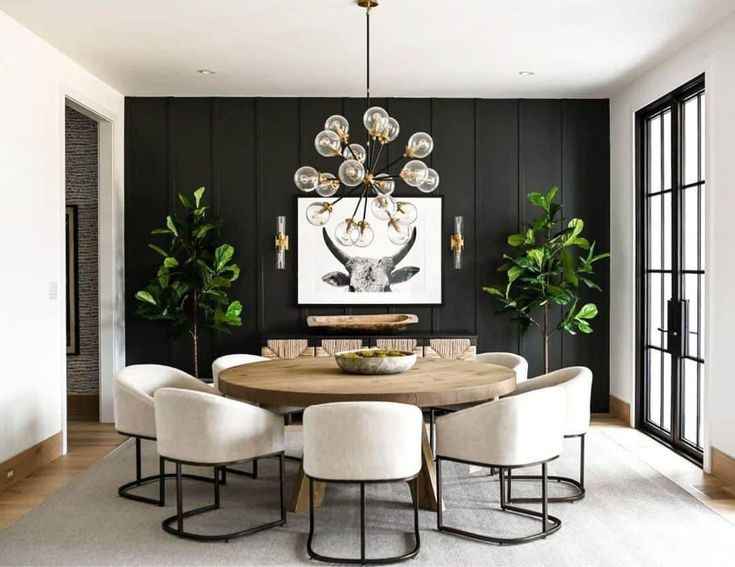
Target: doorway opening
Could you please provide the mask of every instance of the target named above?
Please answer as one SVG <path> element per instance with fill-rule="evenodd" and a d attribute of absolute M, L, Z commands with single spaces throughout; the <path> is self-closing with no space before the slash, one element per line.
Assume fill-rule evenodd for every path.
<path fill-rule="evenodd" d="M 703 431 L 705 362 L 704 353 L 705 274 L 705 87 L 704 76 L 700 76 L 639 111 L 636 116 L 637 136 L 637 203 L 639 232 L 637 313 L 638 393 L 636 407 L 637 427 L 665 443 L 681 454 L 701 464 L 703 459 Z"/>
<path fill-rule="evenodd" d="M 100 372 L 99 305 L 99 123 L 92 118 L 67 105 L 65 109 L 65 168 L 66 272 L 65 298 L 66 302 L 66 371 L 67 421 L 99 421 Z"/>

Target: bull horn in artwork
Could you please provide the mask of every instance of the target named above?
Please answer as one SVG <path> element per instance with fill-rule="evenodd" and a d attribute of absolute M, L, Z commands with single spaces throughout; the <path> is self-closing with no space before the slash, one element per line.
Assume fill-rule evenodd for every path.
<path fill-rule="evenodd" d="M 329 236 L 327 232 L 326 228 L 323 228 L 323 238 L 327 247 L 330 251 L 340 263 L 346 266 L 350 258 L 348 255 L 338 249 Z"/>
<path fill-rule="evenodd" d="M 416 240 L 417 234 L 417 229 L 414 228 L 410 239 L 392 258 L 394 266 L 397 266 L 405 257 L 409 252 L 413 246 Z"/>

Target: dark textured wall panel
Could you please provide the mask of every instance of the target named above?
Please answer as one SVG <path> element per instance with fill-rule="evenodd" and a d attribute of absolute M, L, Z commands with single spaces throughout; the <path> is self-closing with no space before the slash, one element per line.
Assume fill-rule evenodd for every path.
<path fill-rule="evenodd" d="M 291 177 L 300 164 L 335 167 L 315 152 L 312 140 L 330 114 L 343 113 L 357 133 L 361 131 L 365 100 L 348 98 L 225 98 L 203 99 L 127 98 L 126 106 L 126 261 L 128 362 L 165 362 L 191 369 L 188 342 L 171 342 L 165 329 L 134 316 L 132 295 L 152 275 L 157 259 L 146 247 L 150 229 L 161 224 L 171 206 L 176 206 L 176 193 L 207 185 L 209 201 L 225 220 L 224 239 L 235 246 L 242 273 L 231 294 L 244 303 L 244 325 L 228 335 L 206 337 L 202 353 L 202 375 L 213 357 L 232 352 L 257 352 L 260 334 L 304 332 L 306 315 L 336 313 L 410 312 L 419 314 L 420 323 L 413 331 L 478 334 L 478 351 L 514 351 L 526 354 L 535 373 L 541 368 L 539 335 L 533 332 L 522 340 L 507 316 L 496 316 L 497 304 L 480 287 L 500 280 L 497 268 L 506 246 L 504 238 L 526 220 L 525 193 L 534 190 L 545 191 L 555 184 L 561 185 L 567 213 L 582 216 L 603 249 L 609 244 L 609 192 L 608 101 L 600 100 L 373 99 L 401 122 L 401 136 L 380 156 L 384 165 L 399 156 L 410 133 L 419 130 L 431 132 L 437 145 L 428 163 L 439 171 L 442 183 L 436 193 L 444 197 L 444 216 L 442 225 L 444 304 L 437 306 L 298 306 L 296 299 L 296 190 Z M 598 277 L 605 292 L 597 298 L 602 312 L 592 337 L 554 337 L 551 367 L 584 363 L 595 371 L 594 410 L 606 411 L 608 394 L 607 293 L 609 275 L 605 266 Z M 276 215 L 287 215 L 292 244 L 285 271 L 275 271 L 273 244 Z M 448 243 L 454 215 L 465 217 L 464 268 L 453 271 Z M 415 195 L 415 191 L 399 184 L 398 195 Z"/>
<path fill-rule="evenodd" d="M 93 395 L 99 393 L 99 316 L 98 291 L 98 123 L 67 106 L 65 117 L 65 189 L 66 205 L 77 205 L 77 262 L 79 355 L 67 355 L 67 393 Z"/>

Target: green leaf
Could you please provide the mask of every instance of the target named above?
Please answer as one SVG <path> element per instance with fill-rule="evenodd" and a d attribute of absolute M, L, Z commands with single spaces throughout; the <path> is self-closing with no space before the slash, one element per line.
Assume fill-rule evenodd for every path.
<path fill-rule="evenodd" d="M 198 208 L 200 207 L 201 200 L 206 190 L 205 187 L 199 187 L 194 193 L 195 203 L 195 207 Z"/>
<path fill-rule="evenodd" d="M 178 231 L 174 222 L 173 218 L 169 215 L 166 219 L 166 223 L 169 230 L 172 233 L 176 236 L 179 236 Z"/>
<path fill-rule="evenodd" d="M 521 234 L 513 234 L 507 237 L 507 243 L 511 246 L 516 247 L 522 245 L 525 241 L 525 236 Z"/>
<path fill-rule="evenodd" d="M 200 239 L 204 237 L 208 232 L 217 227 L 213 224 L 205 224 L 201 226 L 194 232 L 194 237 L 198 239 Z"/>
<path fill-rule="evenodd" d="M 216 270 L 219 271 L 230 261 L 234 254 L 234 247 L 227 244 L 223 244 L 216 248 L 215 252 L 215 256 Z"/>
<path fill-rule="evenodd" d="M 169 234 L 172 232 L 168 229 L 160 228 L 155 229 L 151 230 L 151 234 L 153 235 L 162 234 Z"/>
<path fill-rule="evenodd" d="M 169 269 L 175 267 L 179 266 L 179 263 L 177 259 L 173 257 L 166 257 L 164 261 L 164 266 Z"/>
<path fill-rule="evenodd" d="M 512 266 L 508 271 L 507 275 L 509 284 L 513 282 L 520 277 L 524 270 L 523 268 L 516 266 Z"/>
<path fill-rule="evenodd" d="M 559 190 L 557 186 L 553 186 L 547 193 L 545 197 L 545 200 L 547 204 L 548 204 L 552 203 L 555 197 Z"/>
<path fill-rule="evenodd" d="M 540 269 L 543 263 L 544 255 L 543 250 L 539 248 L 528 250 L 527 254 L 536 264 Z"/>
<path fill-rule="evenodd" d="M 584 320 L 580 321 L 576 321 L 576 325 L 580 332 L 587 334 L 589 334 L 593 332 L 593 330 L 589 324 L 585 321 Z"/>
<path fill-rule="evenodd" d="M 183 205 L 185 207 L 188 209 L 193 209 L 194 207 L 193 203 L 191 201 L 187 196 L 183 194 L 179 194 L 178 196 L 180 201 Z"/>
<path fill-rule="evenodd" d="M 242 305 L 240 301 L 233 301 L 228 307 L 226 314 L 226 317 L 230 318 L 233 317 L 239 317 L 242 311 Z"/>
<path fill-rule="evenodd" d="M 589 241 L 585 238 L 581 237 L 577 237 L 572 243 L 577 246 L 583 249 L 589 249 L 590 245 Z"/>
<path fill-rule="evenodd" d="M 150 248 L 155 251 L 161 255 L 165 258 L 168 257 L 168 252 L 167 252 L 158 246 L 157 246 L 153 244 L 148 244 L 149 248 Z"/>
<path fill-rule="evenodd" d="M 153 305 L 159 305 L 155 299 L 152 294 L 147 291 L 141 290 L 143 291 L 139 291 L 135 294 L 135 298 L 142 302 L 147 303 Z"/>
<path fill-rule="evenodd" d="M 573 242 L 582 231 L 584 227 L 584 223 L 581 219 L 577 218 L 572 218 L 568 224 L 568 228 L 572 229 L 571 234 L 567 237 L 567 242 Z"/>
<path fill-rule="evenodd" d="M 577 319 L 592 319 L 597 316 L 598 310 L 595 304 L 591 303 L 587 303 L 581 307 L 579 311 L 576 316 Z"/>
<path fill-rule="evenodd" d="M 546 202 L 545 197 L 540 193 L 536 192 L 532 192 L 528 194 L 527 198 L 530 203 L 536 206 L 546 208 Z"/>
<path fill-rule="evenodd" d="M 482 288 L 484 292 L 488 293 L 488 294 L 503 298 L 505 296 L 504 295 L 498 288 L 490 286 L 486 286 Z"/>

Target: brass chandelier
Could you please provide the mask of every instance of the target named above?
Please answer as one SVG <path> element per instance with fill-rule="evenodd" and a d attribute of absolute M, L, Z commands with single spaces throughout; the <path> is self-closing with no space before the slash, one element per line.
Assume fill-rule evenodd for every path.
<path fill-rule="evenodd" d="M 325 199 L 337 196 L 336 200 L 313 203 L 305 210 L 308 222 L 316 226 L 323 226 L 330 220 L 334 205 L 344 198 L 359 192 L 359 199 L 351 216 L 338 224 L 334 231 L 335 240 L 342 246 L 366 247 L 372 243 L 375 235 L 367 219 L 368 200 L 372 214 L 377 220 L 388 222 L 388 240 L 397 245 L 408 242 L 413 232 L 413 224 L 419 216 L 415 205 L 393 197 L 396 181 L 400 180 L 424 193 L 431 193 L 439 186 L 439 174 L 420 160 L 429 156 L 433 148 L 433 138 L 426 132 L 417 132 L 411 135 L 401 156 L 377 171 L 378 161 L 385 145 L 396 140 L 400 130 L 399 122 L 380 106 L 370 106 L 370 11 L 378 4 L 377 0 L 357 0 L 358 5 L 366 9 L 366 63 L 367 109 L 363 116 L 363 124 L 367 131 L 367 140 L 365 146 L 350 141 L 350 124 L 342 115 L 332 115 L 326 120 L 324 130 L 317 134 L 314 142 L 317 152 L 324 157 L 335 157 L 341 161 L 336 174 L 321 172 L 310 166 L 302 166 L 295 172 L 294 181 L 297 188 L 306 193 L 314 192 Z M 389 170 L 403 160 L 407 160 L 398 174 L 391 174 Z"/>

